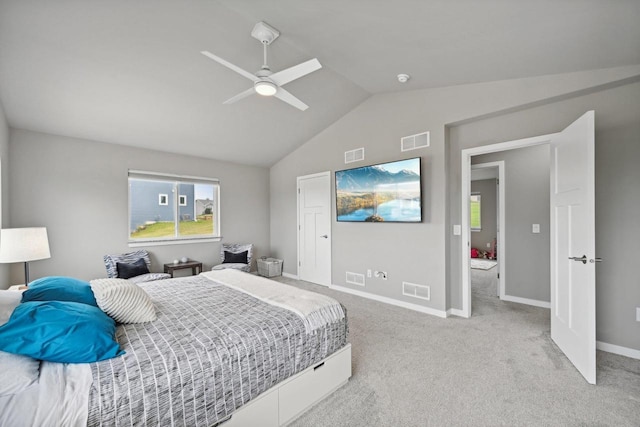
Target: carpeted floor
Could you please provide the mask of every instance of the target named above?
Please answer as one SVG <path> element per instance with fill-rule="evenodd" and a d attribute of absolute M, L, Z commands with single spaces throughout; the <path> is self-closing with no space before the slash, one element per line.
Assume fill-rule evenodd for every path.
<path fill-rule="evenodd" d="M 471 258 L 470 259 L 470 268 L 473 269 L 487 270 L 491 269 L 497 265 L 497 261 L 485 259 Z"/>
<path fill-rule="evenodd" d="M 500 301 L 490 283 L 478 289 L 473 285 L 473 315 L 471 319 L 452 317 L 444 319 L 335 291 L 305 282 L 279 277 L 277 280 L 334 297 L 348 308 L 353 375 L 348 383 L 295 421 L 293 426 L 555 426 L 640 426 L 640 361 L 598 351 L 598 386 L 588 385 L 549 337 L 549 310 Z"/>

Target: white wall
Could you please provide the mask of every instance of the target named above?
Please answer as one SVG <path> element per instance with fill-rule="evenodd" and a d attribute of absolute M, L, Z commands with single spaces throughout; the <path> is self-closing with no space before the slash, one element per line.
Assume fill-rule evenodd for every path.
<path fill-rule="evenodd" d="M 9 219 L 9 133 L 9 129 L 2 104 L 0 101 L 0 162 L 1 174 L 0 179 L 1 183 L 0 194 L 1 192 L 0 205 L 0 226 L 7 229 L 10 223 Z M 0 289 L 5 289 L 10 286 L 9 277 L 10 265 L 0 264 Z"/>
<path fill-rule="evenodd" d="M 345 281 L 345 271 L 365 273 L 367 268 L 388 271 L 389 280 L 369 279 L 365 288 L 352 286 L 360 291 L 421 305 L 443 312 L 451 307 L 459 308 L 460 281 L 449 279 L 453 264 L 461 261 L 447 256 L 456 244 L 459 255 L 459 238 L 450 237 L 451 224 L 459 223 L 459 211 L 452 211 L 447 188 L 459 188 L 459 171 L 453 187 L 448 187 L 448 181 L 454 181 L 457 176 L 447 173 L 451 164 L 457 162 L 459 170 L 459 152 L 451 151 L 445 141 L 447 126 L 482 117 L 494 115 L 571 96 L 601 85 L 637 77 L 640 73 L 640 66 L 486 83 L 408 92 L 380 94 L 372 97 L 272 167 L 270 172 L 271 216 L 271 245 L 273 254 L 284 259 L 286 273 L 296 274 L 296 176 L 323 171 L 344 169 L 344 151 L 360 147 L 365 147 L 366 160 L 349 166 L 366 165 L 422 155 L 423 173 L 423 222 L 419 224 L 335 223 L 335 208 L 332 229 L 332 280 L 334 284 L 350 287 Z M 399 146 L 400 137 L 426 131 L 431 131 L 431 147 L 401 154 Z M 431 301 L 425 301 L 402 296 L 402 280 L 431 286 Z M 456 289 L 455 300 L 451 301 L 453 293 L 449 289 Z M 480 140 L 475 145 L 488 143 Z"/>
<path fill-rule="evenodd" d="M 30 269 L 32 279 L 47 275 L 67 275 L 85 279 L 106 276 L 102 256 L 108 253 L 119 253 L 135 250 L 128 247 L 128 194 L 127 170 L 133 169 L 175 174 L 219 178 L 221 187 L 221 232 L 225 242 L 254 242 L 256 256 L 269 255 L 269 177 L 267 168 L 244 166 L 212 160 L 20 130 L 12 129 L 10 139 L 11 187 L 10 208 L 13 227 L 47 226 L 52 256 L 49 260 L 31 262 Z M 154 271 L 162 271 L 162 264 L 184 256 L 202 261 L 206 270 L 219 263 L 219 243 L 196 243 L 190 244 L 146 247 L 152 254 L 152 263 Z M 13 283 L 21 283 L 24 277 L 21 269 L 13 268 L 12 275 Z"/>

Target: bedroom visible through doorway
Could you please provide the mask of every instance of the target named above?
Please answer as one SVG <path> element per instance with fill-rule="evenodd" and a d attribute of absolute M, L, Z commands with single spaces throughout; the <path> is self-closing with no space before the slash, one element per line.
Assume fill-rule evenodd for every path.
<path fill-rule="evenodd" d="M 504 184 L 504 161 L 475 164 L 472 163 L 470 183 L 471 193 L 470 202 L 470 281 L 473 292 L 495 298 L 504 295 L 504 288 L 501 284 L 504 279 L 504 270 L 501 266 L 501 247 L 498 243 L 500 234 L 504 228 L 503 222 L 504 218 L 504 195 L 500 196 L 500 173 Z"/>

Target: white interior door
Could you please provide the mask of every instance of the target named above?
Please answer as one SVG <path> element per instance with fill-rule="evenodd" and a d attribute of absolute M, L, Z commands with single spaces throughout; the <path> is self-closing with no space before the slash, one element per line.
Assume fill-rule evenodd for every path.
<path fill-rule="evenodd" d="M 590 384 L 596 383 L 595 336 L 595 261 L 594 166 L 594 111 L 589 111 L 551 139 L 551 337 Z"/>
<path fill-rule="evenodd" d="M 302 177 L 298 177 L 298 217 L 299 221 L 298 234 L 298 277 L 303 280 L 328 286 L 331 284 L 331 196 L 330 181 L 330 172 L 321 173 Z"/>

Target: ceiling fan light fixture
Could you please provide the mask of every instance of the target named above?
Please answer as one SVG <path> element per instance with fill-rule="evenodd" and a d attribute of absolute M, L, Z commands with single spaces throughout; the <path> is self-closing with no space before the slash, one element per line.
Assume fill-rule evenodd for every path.
<path fill-rule="evenodd" d="M 277 87 L 274 83 L 267 81 L 259 81 L 255 83 L 254 88 L 256 92 L 260 95 L 265 96 L 274 96 L 277 91 Z"/>

